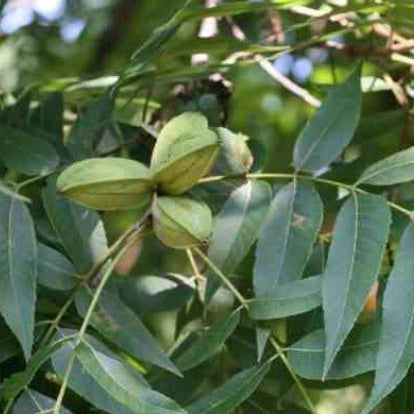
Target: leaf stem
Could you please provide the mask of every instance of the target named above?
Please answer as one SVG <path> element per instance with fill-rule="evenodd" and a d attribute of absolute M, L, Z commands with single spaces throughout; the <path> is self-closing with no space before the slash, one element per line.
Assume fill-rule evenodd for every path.
<path fill-rule="evenodd" d="M 53 171 L 51 172 L 30 178 L 24 181 L 20 182 L 14 184 L 18 192 L 24 187 L 31 184 L 41 180 L 48 177 L 56 172 L 57 171 Z"/>
<path fill-rule="evenodd" d="M 247 301 L 243 296 L 224 273 L 202 252 L 199 248 L 194 248 L 194 250 L 203 260 L 206 264 L 221 280 L 235 296 L 243 306 L 246 310 L 248 306 Z"/>
<path fill-rule="evenodd" d="M 354 185 L 351 185 L 336 181 L 315 177 L 292 173 L 253 173 L 249 174 L 245 174 L 244 177 L 247 179 L 262 179 L 260 178 L 269 179 L 293 179 L 295 178 L 303 180 L 310 181 L 340 188 L 344 189 L 350 192 L 355 192 L 363 194 L 368 194 L 370 193 L 359 188 Z M 385 200 L 388 205 L 392 208 L 399 212 L 408 216 L 413 221 L 414 212 L 407 209 L 397 204 L 387 200 Z M 222 175 L 220 176 L 214 176 L 202 178 L 199 182 L 200 184 L 205 183 L 218 182 L 235 177 Z"/>
<path fill-rule="evenodd" d="M 108 251 L 102 259 L 92 267 L 85 277 L 82 277 L 72 294 L 65 303 L 56 316 L 51 322 L 49 327 L 40 345 L 43 346 L 50 338 L 53 331 L 58 327 L 59 323 L 66 313 L 73 301 L 77 292 L 83 284 L 89 282 L 101 269 L 117 250 L 123 242 L 133 235 L 134 232 L 140 232 L 146 221 L 151 211 L 147 210 L 138 223 L 130 227 L 109 247 Z"/>
<path fill-rule="evenodd" d="M 194 279 L 199 280 L 204 280 L 204 278 L 201 274 L 197 264 L 195 260 L 194 256 L 190 248 L 186 248 L 186 253 L 193 271 L 193 275 Z"/>
<path fill-rule="evenodd" d="M 282 349 L 275 338 L 271 336 L 270 341 L 272 345 L 276 351 L 278 356 L 280 357 L 287 369 L 291 375 L 297 387 L 312 413 L 315 414 L 317 413 L 316 409 L 306 390 L 294 371 Z"/>
<path fill-rule="evenodd" d="M 272 336 L 270 339 L 272 345 L 275 349 L 277 353 L 275 357 L 280 357 L 282 361 L 291 375 L 293 379 L 304 399 L 308 405 L 312 413 L 316 414 L 316 410 L 313 403 L 308 395 L 306 390 L 292 368 L 282 349 L 277 342 Z M 248 302 L 238 290 L 232 283 L 227 276 L 223 274 L 219 268 L 198 248 L 194 248 L 194 250 L 205 262 L 210 268 L 222 281 L 231 291 L 239 301 L 246 310 L 248 307 Z"/>
<path fill-rule="evenodd" d="M 98 285 L 87 311 L 82 324 L 75 341 L 74 345 L 74 349 L 69 360 L 56 401 L 53 411 L 53 414 L 58 414 L 61 407 L 70 376 L 75 360 L 76 348 L 83 340 L 92 315 L 100 296 L 116 265 L 122 258 L 131 245 L 136 242 L 136 237 L 133 237 L 120 249 L 115 257 L 108 267 Z M 140 232 L 136 230 L 136 236 L 138 236 Z"/>

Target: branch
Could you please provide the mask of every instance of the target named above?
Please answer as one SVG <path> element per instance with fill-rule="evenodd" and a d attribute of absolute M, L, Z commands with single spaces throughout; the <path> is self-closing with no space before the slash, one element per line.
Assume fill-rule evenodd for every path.
<path fill-rule="evenodd" d="M 294 82 L 290 79 L 282 74 L 266 59 L 261 55 L 256 55 L 255 59 L 259 64 L 262 69 L 267 73 L 275 80 L 285 88 L 300 98 L 305 102 L 310 105 L 316 108 L 321 107 L 321 101 L 315 97 L 307 90 L 301 87 Z"/>
<path fill-rule="evenodd" d="M 260 67 L 282 86 L 303 100 L 303 101 L 316 108 L 320 107 L 321 101 L 315 97 L 308 91 L 298 85 L 290 79 L 278 71 L 264 56 L 260 54 L 256 54 L 254 57 L 255 61 L 257 61 Z M 244 41 L 246 38 L 245 34 L 241 28 L 234 21 L 231 17 L 227 17 L 227 21 L 230 26 L 231 31 L 234 37 L 239 40 Z"/>

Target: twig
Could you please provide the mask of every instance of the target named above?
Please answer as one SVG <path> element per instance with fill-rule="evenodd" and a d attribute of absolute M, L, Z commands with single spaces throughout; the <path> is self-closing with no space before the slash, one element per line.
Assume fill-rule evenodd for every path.
<path fill-rule="evenodd" d="M 96 290 L 89 306 L 74 344 L 74 349 L 69 360 L 56 401 L 53 411 L 53 414 L 59 414 L 59 413 L 72 370 L 75 361 L 76 349 L 83 340 L 88 326 L 94 310 L 97 304 L 99 298 L 116 265 L 122 258 L 124 254 L 136 240 L 132 239 L 121 248 L 109 266 L 102 278 Z"/>
<path fill-rule="evenodd" d="M 312 413 L 316 414 L 317 412 L 315 407 L 306 390 L 294 371 L 282 349 L 279 345 L 275 338 L 271 336 L 270 338 L 270 342 L 283 362 L 286 368 L 289 372 L 302 396 L 309 407 Z"/>
<path fill-rule="evenodd" d="M 247 301 L 243 296 L 233 284 L 226 275 L 225 276 L 218 267 L 198 248 L 194 248 L 194 251 L 203 259 L 206 264 L 221 280 L 228 288 L 245 308 L 247 309 Z"/>
<path fill-rule="evenodd" d="M 385 81 L 390 87 L 398 103 L 401 107 L 405 115 L 405 119 L 402 126 L 400 137 L 400 149 L 407 147 L 409 143 L 410 130 L 411 122 L 411 109 L 410 100 L 402 85 L 394 80 L 388 73 L 385 73 L 383 77 Z"/>
<path fill-rule="evenodd" d="M 193 275 L 196 280 L 201 280 L 201 281 L 205 279 L 201 274 L 198 267 L 192 252 L 190 248 L 186 248 L 186 253 L 193 271 Z"/>
<path fill-rule="evenodd" d="M 94 278 L 101 269 L 109 260 L 123 242 L 133 235 L 134 231 L 138 233 L 141 231 L 141 226 L 143 226 L 150 213 L 149 209 L 137 224 L 130 227 L 111 245 L 103 258 L 97 263 L 91 269 L 80 281 L 69 298 L 62 307 L 59 312 L 51 323 L 41 342 L 40 347 L 44 345 L 50 338 L 53 332 L 58 326 L 61 320 L 65 315 L 74 300 L 75 297 L 80 288 Z"/>
<path fill-rule="evenodd" d="M 317 108 L 321 105 L 321 101 L 312 95 L 311 96 L 310 92 L 303 88 L 298 85 L 290 79 L 279 72 L 264 56 L 260 54 L 256 54 L 253 59 L 258 63 L 260 67 L 282 86 L 297 96 L 310 105 Z M 234 21 L 231 17 L 227 17 L 226 19 L 230 27 L 232 33 L 235 38 L 239 40 L 244 41 L 246 38 L 245 34 L 241 28 Z"/>
<path fill-rule="evenodd" d="M 278 179 L 293 179 L 295 178 L 333 186 L 338 188 L 342 188 L 350 192 L 357 192 L 363 194 L 367 194 L 369 193 L 357 187 L 358 183 L 351 185 L 331 180 L 316 177 L 297 174 L 291 173 L 254 173 L 243 175 L 247 179 Z M 414 212 L 403 207 L 397 204 L 390 201 L 386 200 L 386 203 L 392 208 L 408 216 L 412 221 L 414 218 Z M 201 178 L 198 182 L 201 183 L 218 182 L 229 178 L 233 178 L 235 177 L 217 176 Z"/>
<path fill-rule="evenodd" d="M 312 95 L 310 92 L 296 84 L 296 83 L 282 74 L 266 59 L 261 55 L 256 55 L 255 59 L 259 64 L 262 69 L 267 73 L 275 80 L 285 88 L 300 98 L 305 102 L 313 107 L 317 108 L 321 106 L 321 101 Z"/>
<path fill-rule="evenodd" d="M 297 386 L 304 399 L 307 403 L 312 413 L 316 414 L 315 408 L 306 390 L 295 373 L 286 357 L 281 349 L 275 340 L 271 337 L 270 339 L 273 346 L 275 347 L 277 354 L 274 358 L 280 357 L 287 370 L 288 370 Z M 232 292 L 239 301 L 244 308 L 248 310 L 248 305 L 247 301 L 234 285 L 231 282 L 227 276 L 223 274 L 219 268 L 203 253 L 197 248 L 195 248 L 196 253 L 201 257 L 210 268 L 222 281 Z"/>

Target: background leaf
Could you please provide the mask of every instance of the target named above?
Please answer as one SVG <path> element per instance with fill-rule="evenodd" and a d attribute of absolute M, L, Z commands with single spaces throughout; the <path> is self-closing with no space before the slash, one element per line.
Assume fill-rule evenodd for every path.
<path fill-rule="evenodd" d="M 8 197 L 0 192 L 0 311 L 6 322 L 18 339 L 22 347 L 26 359 L 30 358 L 33 341 L 34 318 L 36 298 L 37 262 L 37 248 L 33 223 L 29 211 L 23 202 L 17 199 Z"/>
<path fill-rule="evenodd" d="M 72 128 L 67 139 L 67 145 L 70 152 L 75 160 L 80 160 L 86 158 L 91 158 L 94 154 L 94 149 L 99 140 L 102 136 L 104 128 L 109 124 L 114 105 L 114 102 L 110 92 L 108 92 L 96 97 L 85 112 L 86 113 L 80 115 L 75 124 Z"/>
<path fill-rule="evenodd" d="M 330 367 L 343 342 L 354 324 L 361 310 L 368 293 L 372 286 L 378 274 L 386 241 L 387 241 L 390 223 L 390 215 L 389 208 L 381 197 L 367 194 L 351 194 L 342 207 L 337 217 L 333 233 L 333 240 L 329 251 L 325 273 L 323 275 L 322 293 L 326 334 L 326 351 L 324 369 L 324 376 L 328 373 Z"/>
<path fill-rule="evenodd" d="M 135 312 L 141 316 L 145 316 L 152 313 L 163 312 L 180 309 L 184 306 L 195 293 L 195 286 L 186 276 L 172 273 L 160 276 L 156 275 L 147 275 L 127 277 L 117 282 L 116 286 L 120 297 L 125 304 Z"/>
<path fill-rule="evenodd" d="M 53 147 L 47 142 L 37 137 L 22 130 L 2 125 L 0 128 L 0 157 L 9 169 L 13 171 L 28 175 L 41 175 L 49 173 L 55 169 L 59 163 L 59 159 Z"/>
<path fill-rule="evenodd" d="M 249 368 L 235 375 L 220 387 L 212 391 L 205 397 L 188 406 L 187 410 L 189 414 L 228 414 L 233 413 L 236 408 L 253 393 L 269 370 L 271 365 L 270 361 L 266 363 Z"/>

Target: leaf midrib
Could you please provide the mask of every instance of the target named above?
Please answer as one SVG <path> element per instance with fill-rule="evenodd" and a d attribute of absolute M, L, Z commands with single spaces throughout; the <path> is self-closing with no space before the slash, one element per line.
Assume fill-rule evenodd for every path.
<path fill-rule="evenodd" d="M 12 229 L 12 224 L 13 206 L 15 200 L 11 199 L 9 204 L 8 215 L 8 245 L 9 267 L 9 279 L 13 296 L 13 300 L 14 304 L 19 303 L 16 296 L 16 291 L 13 274 L 12 251 L 13 244 L 11 239 Z M 23 328 L 22 332 L 24 337 L 25 346 L 27 346 L 26 339 L 27 341 L 25 326 L 22 313 L 21 311 L 21 307 L 17 306 L 17 312 L 20 322 L 20 328 Z"/>
<path fill-rule="evenodd" d="M 289 201 L 288 219 L 286 223 L 285 235 L 284 240 L 281 251 L 281 255 L 275 274 L 274 280 L 274 285 L 272 291 L 277 289 L 276 288 L 279 283 L 281 271 L 286 260 L 286 255 L 287 247 L 290 241 L 291 234 L 290 229 L 291 231 L 291 226 L 293 214 L 295 200 L 297 189 L 297 182 L 295 178 L 292 182 L 293 190 L 291 197 Z"/>

